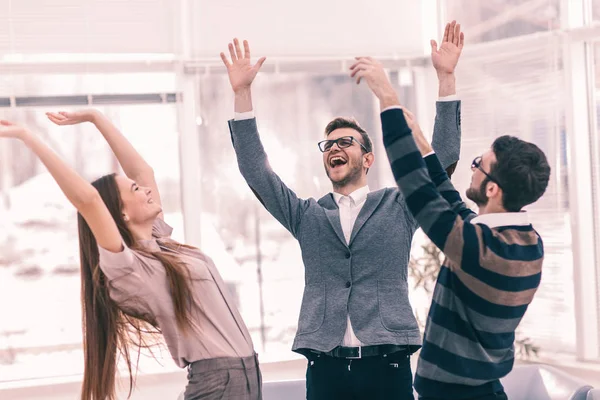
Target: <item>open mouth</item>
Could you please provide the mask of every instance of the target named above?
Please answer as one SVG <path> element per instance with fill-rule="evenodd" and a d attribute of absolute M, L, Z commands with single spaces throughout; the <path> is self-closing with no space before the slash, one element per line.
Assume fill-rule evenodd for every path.
<path fill-rule="evenodd" d="M 329 164 L 332 170 L 336 168 L 344 165 L 347 164 L 347 160 L 344 158 L 340 156 L 334 156 L 329 159 Z"/>

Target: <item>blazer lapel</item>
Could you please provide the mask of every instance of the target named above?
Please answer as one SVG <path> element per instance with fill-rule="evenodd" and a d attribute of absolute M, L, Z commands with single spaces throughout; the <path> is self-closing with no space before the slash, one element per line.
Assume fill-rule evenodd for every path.
<path fill-rule="evenodd" d="M 361 210 L 355 222 L 350 239 L 349 245 L 351 245 L 354 239 L 360 230 L 376 209 L 382 200 L 386 190 L 385 189 L 369 193 L 366 200 L 364 205 Z"/>
<path fill-rule="evenodd" d="M 339 212 L 339 208 L 333 198 L 333 195 L 330 193 L 319 200 L 318 203 L 322 206 L 327 217 L 334 231 L 342 243 L 347 246 L 346 240 L 344 236 L 343 231 L 341 224 Z"/>

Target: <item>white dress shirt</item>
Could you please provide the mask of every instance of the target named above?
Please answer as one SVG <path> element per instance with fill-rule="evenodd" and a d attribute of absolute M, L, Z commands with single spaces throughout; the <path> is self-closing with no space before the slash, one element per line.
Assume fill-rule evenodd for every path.
<path fill-rule="evenodd" d="M 368 186 L 364 186 L 361 188 L 356 190 L 347 196 L 334 192 L 333 195 L 334 199 L 338 205 L 340 220 L 345 239 L 347 244 L 349 243 L 352 231 L 357 217 L 366 201 L 368 193 L 370 191 Z M 347 317 L 347 328 L 343 339 L 342 346 L 349 347 L 357 347 L 362 346 L 362 344 L 353 331 L 349 315 Z"/>

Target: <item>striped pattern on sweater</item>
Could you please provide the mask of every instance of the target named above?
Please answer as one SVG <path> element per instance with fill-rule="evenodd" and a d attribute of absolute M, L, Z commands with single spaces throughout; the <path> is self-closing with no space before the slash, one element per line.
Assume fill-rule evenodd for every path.
<path fill-rule="evenodd" d="M 439 274 L 428 318 L 414 385 L 420 396 L 449 399 L 460 399 L 493 393 L 502 389 L 499 379 L 507 375 L 513 366 L 515 331 L 540 284 L 543 255 L 543 242 L 531 225 L 516 225 L 491 228 L 485 225 L 470 222 L 476 215 L 464 204 L 435 155 L 423 159 L 417 147 L 401 110 L 393 109 L 382 113 L 383 139 L 395 179 L 406 200 L 407 205 L 426 234 L 444 252 L 446 258 Z"/>

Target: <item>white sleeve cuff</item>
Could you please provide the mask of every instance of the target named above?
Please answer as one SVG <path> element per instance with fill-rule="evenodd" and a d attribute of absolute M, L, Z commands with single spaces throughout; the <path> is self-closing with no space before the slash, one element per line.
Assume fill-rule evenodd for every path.
<path fill-rule="evenodd" d="M 398 105 L 394 105 L 394 106 L 387 107 L 380 112 L 382 113 L 389 110 L 394 109 L 402 109 L 402 106 Z"/>
<path fill-rule="evenodd" d="M 237 112 L 234 113 L 234 120 L 238 121 L 241 120 L 245 120 L 254 118 L 254 112 L 252 109 L 251 111 L 239 113 Z"/>
<path fill-rule="evenodd" d="M 451 95 L 438 97 L 438 101 L 443 102 L 458 101 L 459 99 L 458 95 L 455 94 Z"/>
<path fill-rule="evenodd" d="M 432 151 L 423 156 L 423 158 L 426 158 L 430 156 L 435 154 L 435 151 Z"/>

